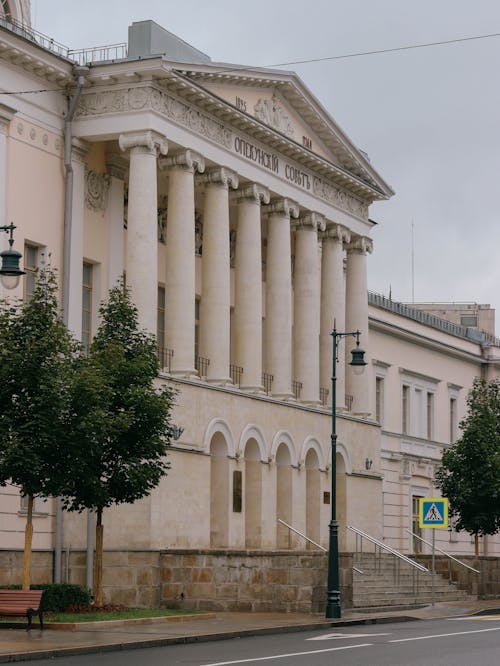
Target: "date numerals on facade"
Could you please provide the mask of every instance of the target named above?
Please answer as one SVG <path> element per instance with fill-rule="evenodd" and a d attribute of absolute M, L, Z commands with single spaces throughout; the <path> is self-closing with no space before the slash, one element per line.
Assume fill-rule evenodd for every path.
<path fill-rule="evenodd" d="M 309 137 L 305 136 L 302 136 L 302 142 L 303 146 L 310 150 L 312 150 L 312 141 Z"/>
<path fill-rule="evenodd" d="M 247 112 L 247 105 L 246 101 L 242 98 L 238 96 L 236 96 L 235 101 L 236 108 L 243 111 Z"/>

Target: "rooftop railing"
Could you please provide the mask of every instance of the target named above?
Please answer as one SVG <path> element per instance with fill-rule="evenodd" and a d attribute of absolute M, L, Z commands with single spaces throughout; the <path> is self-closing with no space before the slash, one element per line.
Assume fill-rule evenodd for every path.
<path fill-rule="evenodd" d="M 467 327 L 459 325 L 403 303 L 397 302 L 382 295 L 374 292 L 368 292 L 368 303 L 400 315 L 455 336 L 471 341 L 477 344 L 483 344 L 496 346 L 500 346 L 500 339 L 486 332 L 473 327 Z"/>

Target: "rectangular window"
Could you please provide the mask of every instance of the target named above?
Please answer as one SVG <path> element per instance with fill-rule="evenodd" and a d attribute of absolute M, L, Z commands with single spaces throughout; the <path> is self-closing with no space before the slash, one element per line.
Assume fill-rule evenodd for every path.
<path fill-rule="evenodd" d="M 434 435 L 434 394 L 431 392 L 427 392 L 427 401 L 426 405 L 427 419 L 426 417 L 427 425 L 427 430 L 426 434 L 428 440 L 432 440 Z"/>
<path fill-rule="evenodd" d="M 233 471 L 233 512 L 238 513 L 242 513 L 242 471 Z"/>
<path fill-rule="evenodd" d="M 449 407 L 449 420 L 450 442 L 451 444 L 455 443 L 457 435 L 457 400 L 454 398 L 450 398 Z"/>
<path fill-rule="evenodd" d="M 410 416 L 410 386 L 406 385 L 403 385 L 402 390 L 402 434 L 409 434 Z"/>
<path fill-rule="evenodd" d="M 165 287 L 161 286 L 158 286 L 157 313 L 157 342 L 159 350 L 163 350 L 165 346 Z"/>
<path fill-rule="evenodd" d="M 85 262 L 83 264 L 82 287 L 82 343 L 85 351 L 88 352 L 90 347 L 92 332 L 92 322 L 93 280 L 93 265 Z"/>
<path fill-rule="evenodd" d="M 376 421 L 382 425 L 383 423 L 384 394 L 384 377 L 376 377 L 376 388 L 375 386 L 376 394 L 375 399 L 376 417 Z"/>
<path fill-rule="evenodd" d="M 24 298 L 25 302 L 29 302 L 32 298 L 36 283 L 36 271 L 38 266 L 39 256 L 38 246 L 26 243 L 24 249 L 24 269 L 25 273 L 24 284 Z"/>

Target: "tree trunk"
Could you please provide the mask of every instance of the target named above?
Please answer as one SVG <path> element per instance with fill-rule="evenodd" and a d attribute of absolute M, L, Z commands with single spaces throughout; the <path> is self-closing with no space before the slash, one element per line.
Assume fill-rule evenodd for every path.
<path fill-rule="evenodd" d="M 475 550 L 475 557 L 478 558 L 479 556 L 479 538 L 477 532 L 474 536 Z"/>
<path fill-rule="evenodd" d="M 96 514 L 97 518 L 96 523 L 95 557 L 94 562 L 94 603 L 96 607 L 101 607 L 104 605 L 103 596 L 103 536 L 102 513 L 102 508 L 98 508 Z"/>
<path fill-rule="evenodd" d="M 23 561 L 22 582 L 22 590 L 29 590 L 31 581 L 31 556 L 32 546 L 33 526 L 32 522 L 33 504 L 33 495 L 28 495 L 28 506 L 25 533 L 25 540 Z"/>

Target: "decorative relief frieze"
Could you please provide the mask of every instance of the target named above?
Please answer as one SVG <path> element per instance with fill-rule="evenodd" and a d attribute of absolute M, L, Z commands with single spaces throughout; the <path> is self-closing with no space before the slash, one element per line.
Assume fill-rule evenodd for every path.
<path fill-rule="evenodd" d="M 273 95 L 271 99 L 259 99 L 257 103 L 254 107 L 254 116 L 269 126 L 292 138 L 295 132 L 289 117 L 281 105 L 276 95 Z"/>
<path fill-rule="evenodd" d="M 109 174 L 98 173 L 94 171 L 85 169 L 85 204 L 88 209 L 95 211 L 104 211 L 107 206 L 108 197 L 110 182 L 110 178 Z"/>
<path fill-rule="evenodd" d="M 82 95 L 75 116 L 82 117 L 147 109 L 152 109 L 161 113 L 194 131 L 228 148 L 232 147 L 232 131 L 210 117 L 185 103 L 160 90 L 150 87 L 133 87 L 133 88 Z"/>
<path fill-rule="evenodd" d="M 363 202 L 344 191 L 334 186 L 320 178 L 315 176 L 313 179 L 313 193 L 324 200 L 365 219 L 368 217 L 368 204 Z"/>
<path fill-rule="evenodd" d="M 278 154 L 233 132 L 228 126 L 164 91 L 150 86 L 136 86 L 125 89 L 112 90 L 96 93 L 90 92 L 81 96 L 76 113 L 77 118 L 117 113 L 153 110 L 239 155 L 278 175 L 298 187 L 313 194 L 326 202 L 366 220 L 368 216 L 368 204 L 338 187 L 289 162 Z M 255 115 L 268 125 L 289 136 L 293 136 L 293 129 L 287 116 L 275 98 L 271 100 L 259 100 L 255 108 Z"/>

